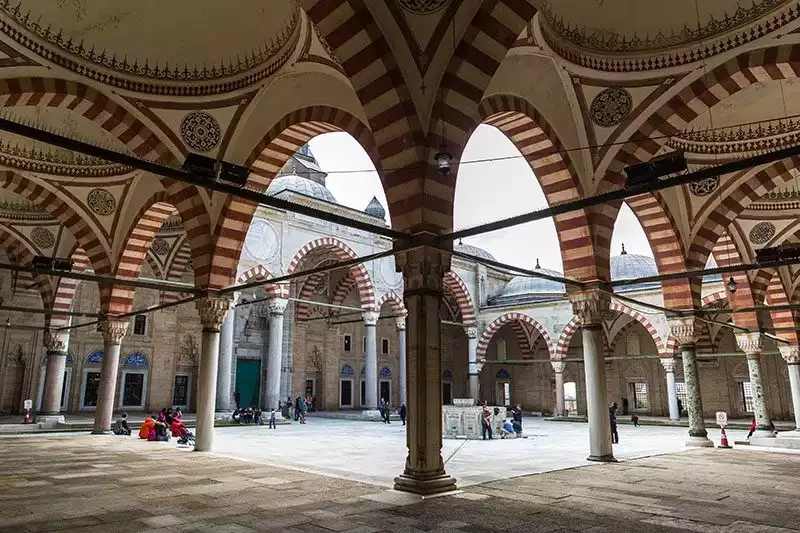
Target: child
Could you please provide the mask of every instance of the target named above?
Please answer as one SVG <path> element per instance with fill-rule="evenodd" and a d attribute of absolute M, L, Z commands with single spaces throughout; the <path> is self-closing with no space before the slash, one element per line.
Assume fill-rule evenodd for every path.
<path fill-rule="evenodd" d="M 121 417 L 117 420 L 113 429 L 113 433 L 117 435 L 124 435 L 131 436 L 131 431 L 127 422 L 127 413 L 122 413 Z"/>
<path fill-rule="evenodd" d="M 631 419 L 632 422 L 635 427 L 639 427 L 639 418 L 637 414 L 633 413 L 632 412 Z"/>
<path fill-rule="evenodd" d="M 267 426 L 271 429 L 275 429 L 276 427 L 276 416 L 275 409 L 271 409 L 270 415 L 269 418 L 269 426 Z"/>

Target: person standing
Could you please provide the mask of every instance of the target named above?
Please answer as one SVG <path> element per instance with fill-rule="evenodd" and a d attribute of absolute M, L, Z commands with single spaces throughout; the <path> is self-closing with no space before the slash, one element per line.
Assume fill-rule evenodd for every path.
<path fill-rule="evenodd" d="M 523 411 L 520 404 L 518 404 L 511 410 L 512 416 L 512 422 L 515 428 L 515 431 L 519 437 L 522 433 L 522 425 Z"/>
<path fill-rule="evenodd" d="M 275 409 L 271 409 L 270 415 L 269 418 L 269 424 L 268 428 L 271 429 L 276 429 L 276 416 Z"/>
<path fill-rule="evenodd" d="M 611 406 L 609 407 L 609 411 L 612 439 L 612 444 L 619 444 L 619 438 L 617 428 L 617 421 L 616 417 L 618 408 L 616 402 L 612 402 Z"/>
<path fill-rule="evenodd" d="M 406 424 L 406 420 L 407 408 L 404 402 L 401 402 L 401 404 L 398 412 L 403 426 L 407 425 Z"/>
<path fill-rule="evenodd" d="M 482 420 L 482 434 L 483 440 L 486 440 L 488 434 L 489 440 L 492 440 L 492 413 L 485 401 L 484 403 L 481 416 Z"/>

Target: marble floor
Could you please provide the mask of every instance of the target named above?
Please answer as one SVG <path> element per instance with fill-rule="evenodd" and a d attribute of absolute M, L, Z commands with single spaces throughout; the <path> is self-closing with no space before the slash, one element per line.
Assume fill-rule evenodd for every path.
<path fill-rule="evenodd" d="M 170 443 L 150 443 L 133 438 L 71 434 L 2 438 L 0 460 L 0 533 L 31 533 L 51 531 L 66 533 L 124 533 L 141 531 L 219 533 L 281 532 L 286 533 L 339 531 L 353 533 L 404 532 L 494 532 L 498 531 L 575 532 L 616 532 L 787 533 L 800 531 L 797 508 L 800 491 L 800 462 L 795 455 L 738 449 L 730 450 L 702 449 L 517 477 L 470 486 L 458 493 L 424 500 L 374 485 L 204 453 L 191 453 Z M 516 462 L 520 453 L 502 453 L 500 446 L 514 442 L 496 441 L 484 448 L 494 461 Z M 243 439 L 227 429 L 220 431 L 220 442 Z M 287 437 L 274 436 L 268 439 L 288 445 Z"/>

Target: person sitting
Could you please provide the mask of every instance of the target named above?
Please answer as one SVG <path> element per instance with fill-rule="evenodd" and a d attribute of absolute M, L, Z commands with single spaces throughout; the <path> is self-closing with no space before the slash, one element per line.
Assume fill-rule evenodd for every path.
<path fill-rule="evenodd" d="M 264 423 L 262 416 L 262 412 L 260 409 L 256 408 L 254 411 L 253 417 L 254 423 L 255 423 L 260 425 Z"/>
<path fill-rule="evenodd" d="M 155 420 L 154 417 L 147 417 L 144 422 L 140 429 L 139 434 L 139 438 L 144 439 L 149 439 L 149 435 L 155 424 Z"/>
<path fill-rule="evenodd" d="M 114 428 L 112 430 L 115 435 L 122 435 L 131 436 L 131 431 L 127 422 L 127 413 L 122 413 L 121 417 L 116 420 Z"/>
<path fill-rule="evenodd" d="M 232 418 L 234 422 L 236 422 L 240 424 L 242 423 L 242 412 L 237 407 L 233 412 L 232 414 Z"/>
<path fill-rule="evenodd" d="M 252 407 L 249 407 L 245 410 L 244 415 L 244 420 L 246 424 L 249 424 L 253 422 L 253 420 L 254 412 Z"/>
<path fill-rule="evenodd" d="M 168 427 L 165 422 L 159 421 L 157 420 L 154 427 L 155 438 L 153 440 L 160 441 L 169 442 L 170 438 L 168 431 Z M 151 440 L 149 437 L 148 436 L 148 440 Z"/>
<path fill-rule="evenodd" d="M 523 432 L 521 423 L 517 420 L 516 419 L 512 420 L 512 426 L 516 438 L 519 438 L 523 436 L 522 434 Z"/>
<path fill-rule="evenodd" d="M 173 418 L 176 418 L 181 419 L 182 417 L 182 413 L 181 409 L 176 407 L 173 416 Z"/>
<path fill-rule="evenodd" d="M 503 424 L 500 430 L 501 439 L 505 439 L 507 435 L 514 435 L 514 430 L 513 425 L 510 419 L 506 419 Z"/>
<path fill-rule="evenodd" d="M 173 437 L 180 437 L 182 434 L 182 430 L 186 428 L 185 424 L 184 424 L 180 418 L 174 418 L 170 426 L 170 430 Z"/>

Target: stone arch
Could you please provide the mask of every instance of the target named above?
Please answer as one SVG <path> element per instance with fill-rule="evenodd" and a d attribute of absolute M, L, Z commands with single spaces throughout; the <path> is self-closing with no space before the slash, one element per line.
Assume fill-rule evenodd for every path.
<path fill-rule="evenodd" d="M 61 277 L 56 283 L 56 289 L 53 304 L 53 309 L 61 311 L 71 311 L 76 291 L 80 281 L 76 279 L 66 278 Z M 88 257 L 82 248 L 76 247 L 70 257 L 73 262 L 72 272 L 77 273 L 82 273 L 89 268 L 90 262 Z M 68 325 L 70 320 L 69 317 L 62 315 L 53 315 L 50 320 L 51 327 L 63 327 Z"/>
<path fill-rule="evenodd" d="M 619 312 L 629 316 L 642 325 L 652 338 L 660 355 L 664 355 L 666 352 L 666 347 L 655 327 L 652 324 L 645 316 L 629 307 L 618 302 L 612 302 L 610 306 L 610 310 Z"/>
<path fill-rule="evenodd" d="M 383 306 L 388 304 L 393 311 L 398 314 L 404 316 L 408 313 L 403 300 L 398 294 L 391 290 L 384 294 L 376 304 L 376 309 L 381 310 Z"/>
<path fill-rule="evenodd" d="M 701 303 L 701 307 L 706 307 L 716 302 L 727 300 L 727 294 L 724 288 L 717 291 L 706 296 L 702 298 Z"/>
<path fill-rule="evenodd" d="M 8 229 L 0 224 L 0 247 L 6 250 L 8 255 L 13 255 L 20 264 L 25 265 L 31 265 L 35 254 L 27 244 L 22 241 Z M 43 309 L 50 309 L 54 301 L 53 287 L 48 277 L 40 274 L 32 274 L 35 288 L 39 294 L 41 298 Z M 45 326 L 52 320 L 48 315 L 45 315 Z"/>
<path fill-rule="evenodd" d="M 253 281 L 267 281 L 273 277 L 263 265 L 257 265 L 243 272 L 238 276 L 236 284 L 244 284 Z M 267 294 L 267 298 L 288 298 L 289 293 L 287 284 L 280 284 L 269 283 L 262 286 Z"/>
<path fill-rule="evenodd" d="M 730 306 L 734 309 L 747 308 L 755 306 L 750 280 L 745 272 L 734 272 L 729 274 L 737 282 L 737 290 L 733 293 L 729 292 L 725 284 L 725 289 Z M 742 258 L 733 239 L 726 232 L 717 242 L 713 252 L 718 265 L 724 267 L 743 263 Z M 736 313 L 732 314 L 733 323 L 737 326 L 750 329 L 759 329 L 759 322 L 755 311 L 745 313 Z"/>
<path fill-rule="evenodd" d="M 776 336 L 793 344 L 800 344 L 800 323 L 797 310 L 770 310 L 770 315 L 774 328 L 793 328 L 793 330 L 781 331 L 775 331 Z M 769 306 L 776 306 L 789 305 L 790 301 L 780 276 L 780 273 L 776 270 L 769 282 L 766 294 L 766 301 Z"/>
<path fill-rule="evenodd" d="M 379 164 L 375 141 L 367 125 L 346 111 L 326 106 L 312 106 L 292 111 L 279 120 L 264 136 L 252 151 L 245 165 L 251 168 L 247 188 L 264 193 L 272 180 L 291 156 L 313 137 L 330 132 L 346 132 L 354 137 L 370 156 L 377 169 Z M 211 288 L 221 288 L 231 284 L 249 227 L 257 207 L 256 203 L 238 198 L 227 197 L 214 233 L 214 252 L 212 258 Z"/>
<path fill-rule="evenodd" d="M 165 280 L 170 281 L 180 281 L 187 268 L 190 268 L 193 263 L 191 245 L 187 235 L 183 233 L 173 246 L 171 253 L 166 266 Z M 166 302 L 173 302 L 186 297 L 187 293 L 164 292 L 161 295 L 161 301 Z"/>
<path fill-rule="evenodd" d="M 450 270 L 445 273 L 443 280 L 443 284 L 444 288 L 452 293 L 458 305 L 461 316 L 461 319 L 465 326 L 472 326 L 477 325 L 475 306 L 468 290 L 462 279 L 454 271 Z"/>
<path fill-rule="evenodd" d="M 562 155 L 563 146 L 555 131 L 530 102 L 517 96 L 501 94 L 484 98 L 478 107 L 484 123 L 495 127 L 504 133 L 526 159 L 542 189 L 549 205 L 575 200 L 584 197 L 584 192 L 577 172 L 569 158 Z M 598 264 L 588 213 L 582 209 L 553 217 L 559 240 L 565 276 L 580 280 L 599 279 L 610 279 L 610 258 L 603 263 Z M 609 241 L 613 223 L 607 229 Z"/>
<path fill-rule="evenodd" d="M 580 327 L 580 320 L 577 316 L 573 316 L 569 322 L 565 326 L 559 336 L 556 346 L 554 360 L 561 360 L 566 359 L 569 346 L 573 335 Z"/>
<path fill-rule="evenodd" d="M 522 323 L 526 324 L 537 331 L 541 337 L 545 339 L 549 357 L 553 357 L 552 344 L 549 333 L 541 324 L 526 314 L 514 312 L 510 312 L 500 316 L 488 325 L 479 339 L 477 346 L 477 356 L 479 360 L 485 360 L 488 347 L 491 340 L 494 335 L 499 329 L 508 324 L 518 323 Z M 527 332 L 523 332 L 527 343 L 531 339 Z M 515 329 L 515 335 L 519 338 L 520 333 Z"/>
<path fill-rule="evenodd" d="M 302 261 L 312 250 L 325 249 L 331 252 L 337 260 L 345 261 L 359 258 L 352 249 L 341 241 L 333 237 L 323 237 L 314 240 L 303 246 L 292 259 L 286 273 L 291 274 L 295 272 Z M 350 267 L 350 271 L 354 277 L 361 301 L 361 306 L 366 310 L 375 310 L 375 297 L 373 285 L 370 277 L 364 265 L 360 263 Z"/>

